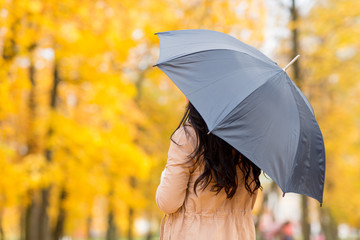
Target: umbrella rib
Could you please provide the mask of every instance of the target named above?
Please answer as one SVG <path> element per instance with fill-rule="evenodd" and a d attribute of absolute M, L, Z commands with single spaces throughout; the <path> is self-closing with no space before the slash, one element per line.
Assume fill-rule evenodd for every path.
<path fill-rule="evenodd" d="M 237 106 L 247 99 L 248 98 L 258 89 L 266 83 L 266 82 L 275 77 L 280 73 L 282 73 L 282 71 L 278 71 L 280 72 L 276 72 L 274 75 L 270 76 L 268 80 L 263 83 L 255 89 L 244 98 L 243 100 L 236 104 L 236 106 Z M 222 120 L 215 124 L 211 130 L 208 130 L 210 131 L 206 134 L 209 134 L 228 116 L 233 112 L 236 107 L 235 106 L 233 110 L 232 110 L 224 116 Z M 231 101 L 230 100 L 228 104 L 224 109 L 229 105 Z"/>
<path fill-rule="evenodd" d="M 203 52 L 212 51 L 221 50 L 225 50 L 238 52 L 244 54 L 245 54 L 258 60 L 259 60 L 264 63 L 269 64 L 269 63 L 260 58 L 257 57 L 245 52 L 238 51 L 238 50 L 223 48 L 219 48 L 217 49 L 208 49 L 195 52 L 188 53 L 183 55 L 178 55 L 162 61 L 162 62 L 157 63 L 152 67 L 158 66 L 167 62 L 184 57 L 191 55 L 196 54 Z M 274 64 L 281 69 L 276 63 Z M 270 58 L 269 60 L 272 62 L 273 62 Z"/>
<path fill-rule="evenodd" d="M 298 143 L 298 147 L 295 154 L 294 161 L 292 168 L 289 175 L 289 179 L 287 180 L 287 184 L 286 184 L 284 193 L 286 193 L 288 189 L 290 182 L 291 177 L 295 169 L 295 162 L 298 157 L 299 151 L 299 147 L 301 140 L 301 132 L 299 129 L 300 133 L 299 131 Z M 291 85 L 291 79 L 287 77 L 287 82 L 289 86 L 291 92 L 293 92 L 293 90 L 291 90 L 295 87 Z M 299 107 L 294 95 L 292 95 L 294 102 L 295 100 L 297 110 L 299 113 Z M 289 65 L 297 59 L 294 58 L 288 65 Z M 301 119 L 299 114 L 299 123 L 301 126 Z M 299 54 L 298 56 L 296 58 L 298 58 Z"/>

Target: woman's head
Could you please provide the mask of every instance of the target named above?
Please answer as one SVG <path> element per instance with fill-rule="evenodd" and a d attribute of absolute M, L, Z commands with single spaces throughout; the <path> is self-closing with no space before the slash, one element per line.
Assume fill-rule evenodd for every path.
<path fill-rule="evenodd" d="M 195 164 L 203 164 L 204 170 L 197 180 L 195 182 L 194 189 L 196 193 L 196 187 L 199 185 L 201 189 L 205 189 L 214 178 L 216 183 L 210 189 L 218 194 L 223 188 L 228 198 L 232 198 L 234 195 L 238 186 L 239 180 L 241 184 L 245 184 L 245 187 L 250 194 L 252 194 L 259 188 L 261 188 L 259 177 L 261 170 L 242 154 L 222 139 L 213 134 L 208 134 L 209 130 L 204 120 L 192 104 L 189 101 L 184 115 L 177 129 L 188 122 L 193 126 L 197 136 L 197 145 L 190 157 L 195 159 Z M 236 167 L 239 167 L 243 174 L 243 179 L 238 179 Z"/>

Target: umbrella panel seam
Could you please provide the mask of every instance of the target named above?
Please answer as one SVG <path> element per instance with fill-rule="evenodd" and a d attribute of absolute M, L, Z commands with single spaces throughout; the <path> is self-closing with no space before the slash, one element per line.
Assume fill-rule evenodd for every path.
<path fill-rule="evenodd" d="M 301 135 L 301 130 L 299 130 L 298 145 L 295 155 L 293 165 L 288 178 L 284 193 L 287 193 L 288 191 L 288 187 L 290 183 L 291 177 L 292 176 L 295 169 L 296 164 L 296 160 L 298 157 L 299 152 L 299 148 L 301 141 L 300 141 L 302 134 Z M 294 101 L 297 109 L 297 112 L 299 112 L 298 102 L 297 102 L 295 98 L 293 88 L 295 87 L 288 81 L 292 81 L 287 75 L 286 77 L 287 83 L 289 86 L 290 90 L 293 94 L 292 95 Z M 300 112 L 299 114 L 299 123 L 301 127 L 301 123 Z"/>
<path fill-rule="evenodd" d="M 220 121 L 215 125 L 214 126 L 210 132 L 216 130 L 217 126 L 221 124 L 232 112 L 236 110 L 236 107 L 244 101 L 246 101 L 251 95 L 255 94 L 256 91 L 265 84 L 269 81 L 276 77 L 282 71 L 278 71 L 280 72 L 277 72 L 266 81 L 255 89 L 243 99 L 243 100 L 236 104 L 234 108 Z M 229 124 L 237 120 L 235 119 L 228 123 Z"/>
<path fill-rule="evenodd" d="M 187 53 L 188 54 L 178 55 L 173 57 L 162 61 L 155 64 L 153 67 L 158 66 L 162 64 L 166 64 L 168 62 L 184 57 L 195 54 L 202 53 L 200 52 L 215 51 L 222 50 L 229 51 L 233 51 L 237 52 L 241 54 L 245 54 L 262 62 L 266 64 L 272 65 L 270 63 L 263 60 L 259 58 L 248 53 L 239 51 L 240 50 L 221 48 L 217 48 L 219 49 L 208 49 L 195 52 Z M 275 62 L 270 59 L 271 63 L 275 63 L 275 65 L 271 67 L 276 67 L 280 69 L 281 71 L 285 71 L 279 67 L 276 62 Z"/>

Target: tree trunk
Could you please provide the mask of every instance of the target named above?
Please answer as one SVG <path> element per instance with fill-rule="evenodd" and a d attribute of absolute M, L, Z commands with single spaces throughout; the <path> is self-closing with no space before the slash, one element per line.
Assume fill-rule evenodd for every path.
<path fill-rule="evenodd" d="M 114 198 L 113 194 L 114 195 L 113 191 L 114 187 L 112 183 L 110 183 L 110 189 L 111 187 L 108 197 L 109 201 L 108 206 L 108 226 L 106 236 L 106 240 L 116 240 L 117 238 L 117 233 L 116 224 L 114 218 L 114 203 L 113 205 Z"/>
<path fill-rule="evenodd" d="M 337 224 L 329 209 L 325 208 L 322 207 L 320 210 L 320 222 L 322 230 L 325 236 L 325 239 L 328 240 L 336 240 L 340 239 L 338 237 Z"/>
<path fill-rule="evenodd" d="M 38 151 L 37 140 L 37 136 L 34 135 L 34 121 L 36 118 L 36 111 L 35 90 L 36 86 L 35 75 L 35 69 L 33 61 L 33 55 L 32 57 L 33 52 L 37 45 L 33 44 L 28 49 L 29 53 L 30 63 L 28 74 L 31 85 L 28 102 L 29 112 L 29 117 L 27 137 L 28 154 L 33 154 Z M 26 207 L 25 216 L 25 240 L 39 240 L 39 228 L 38 224 L 39 210 L 39 199 L 36 193 L 31 190 L 27 193 L 29 194 L 29 198 L 32 202 Z"/>
<path fill-rule="evenodd" d="M 292 5 L 290 10 L 292 23 L 295 24 L 292 30 L 292 55 L 291 59 L 292 59 L 298 55 L 300 51 L 299 47 L 298 32 L 299 31 L 296 25 L 296 24 L 298 20 L 298 11 L 296 5 L 296 1 L 292 0 Z M 293 71 L 294 75 L 294 80 L 297 86 L 301 89 L 302 83 L 300 68 L 299 61 L 295 61 L 292 66 Z"/>
<path fill-rule="evenodd" d="M 91 213 L 87 219 L 87 225 L 86 223 L 87 227 L 86 225 L 87 231 L 86 231 L 87 233 L 87 238 L 88 240 L 93 239 L 91 230 L 92 220 Z"/>
<path fill-rule="evenodd" d="M 128 240 L 133 240 L 133 234 L 134 216 L 134 210 L 132 206 L 129 207 L 128 224 Z M 130 185 L 134 190 L 137 186 L 137 181 L 135 177 L 130 177 Z"/>
<path fill-rule="evenodd" d="M 40 208 L 39 203 L 38 192 L 32 192 L 28 194 L 31 196 L 31 203 L 27 206 L 26 210 L 25 225 L 25 240 L 38 240 L 39 238 L 39 223 L 38 221 L 40 213 Z"/>
<path fill-rule="evenodd" d="M 59 210 L 57 219 L 55 227 L 53 234 L 53 238 L 54 240 L 58 240 L 63 236 L 65 220 L 66 218 L 66 212 L 63 205 L 64 205 L 64 200 L 65 200 L 67 195 L 65 190 L 63 187 L 60 194 L 59 205 Z"/>
<path fill-rule="evenodd" d="M 128 223 L 129 221 L 128 236 L 128 240 L 133 240 L 133 233 L 132 229 L 133 230 L 134 214 L 134 210 L 131 206 L 129 209 Z"/>
<path fill-rule="evenodd" d="M 301 219 L 302 231 L 303 239 L 306 240 L 310 240 L 310 233 L 311 235 L 310 228 L 308 212 L 308 200 L 307 196 L 303 195 L 301 197 Z"/>
<path fill-rule="evenodd" d="M 3 217 L 3 210 L 5 209 L 1 208 L 0 213 L 0 240 L 5 240 L 5 236 L 4 234 L 2 221 Z"/>
<path fill-rule="evenodd" d="M 292 23 L 294 24 L 292 30 L 292 55 L 291 59 L 292 59 L 297 55 L 298 55 L 300 51 L 299 47 L 298 30 L 296 24 L 298 20 L 298 10 L 296 6 L 296 0 L 292 0 L 292 5 L 290 10 Z M 302 195 L 301 198 L 301 222 L 303 239 L 306 240 L 310 240 L 310 234 L 311 236 L 310 227 L 308 212 L 308 200 L 306 196 Z M 299 61 L 295 61 L 292 66 L 294 77 L 293 77 L 295 82 L 297 86 L 301 89 L 303 82 L 301 76 L 301 71 L 299 63 Z"/>
<path fill-rule="evenodd" d="M 31 225 L 30 227 L 32 213 L 33 211 L 33 203 L 32 203 L 27 206 L 26 205 L 25 216 L 25 240 L 30 240 L 32 239 L 31 234 L 32 233 L 31 230 Z"/>
<path fill-rule="evenodd" d="M 31 84 L 28 101 L 29 113 L 28 129 L 27 136 L 27 140 L 28 154 L 36 153 L 38 147 L 37 146 L 37 138 L 34 134 L 34 121 L 36 117 L 36 107 L 35 94 L 36 88 L 35 73 L 35 69 L 32 57 L 34 46 L 29 50 L 30 52 L 30 65 L 28 70 L 28 74 L 29 80 Z"/>
<path fill-rule="evenodd" d="M 49 206 L 49 194 L 51 190 L 51 186 L 50 186 L 43 188 L 41 192 L 42 197 L 40 214 L 39 223 L 39 240 L 49 240 L 50 238 L 50 234 L 49 217 L 47 211 L 47 210 Z M 60 80 L 58 70 L 58 65 L 56 61 L 55 61 L 54 65 L 53 76 L 53 83 L 51 91 L 51 97 L 49 106 L 51 111 L 55 111 L 56 109 L 57 90 Z M 52 161 L 52 151 L 50 148 L 46 148 L 45 153 L 45 155 L 48 163 Z M 48 139 L 52 136 L 53 132 L 53 130 L 50 122 L 50 127 L 49 127 L 47 135 L 47 139 Z"/>
<path fill-rule="evenodd" d="M 49 195 L 50 187 L 46 188 L 43 188 L 41 191 L 41 201 L 39 217 L 39 240 L 49 240 L 50 238 L 49 219 L 47 211 L 48 205 L 49 207 Z"/>
<path fill-rule="evenodd" d="M 108 227 L 106 235 L 106 240 L 116 240 L 117 238 L 117 231 L 114 219 L 114 213 L 112 207 L 110 210 L 109 208 L 108 219 Z"/>

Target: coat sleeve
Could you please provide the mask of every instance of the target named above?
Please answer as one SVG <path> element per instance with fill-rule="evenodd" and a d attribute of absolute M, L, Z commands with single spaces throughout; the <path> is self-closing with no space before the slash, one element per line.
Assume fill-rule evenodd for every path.
<path fill-rule="evenodd" d="M 185 198 L 189 180 L 190 176 L 191 167 L 191 163 L 189 161 L 189 154 L 191 154 L 194 148 L 193 148 L 189 138 L 185 132 L 184 127 L 180 127 L 174 134 L 173 139 L 176 143 L 170 140 L 170 147 L 169 147 L 167 163 L 165 169 L 162 174 L 160 184 L 157 189 L 156 196 L 156 202 L 161 211 L 167 214 L 173 213 L 177 211 L 184 203 Z"/>

